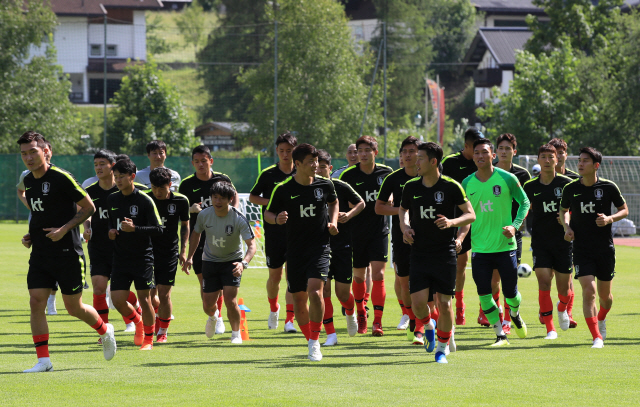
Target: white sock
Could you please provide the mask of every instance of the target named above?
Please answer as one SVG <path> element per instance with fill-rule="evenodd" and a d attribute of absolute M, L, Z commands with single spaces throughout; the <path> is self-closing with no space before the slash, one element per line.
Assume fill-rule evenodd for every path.
<path fill-rule="evenodd" d="M 38 358 L 38 362 L 41 363 L 46 364 L 50 363 L 50 358 L 48 357 L 41 357 L 43 358 Z"/>
<path fill-rule="evenodd" d="M 499 322 L 493 325 L 494 332 L 495 332 L 497 336 L 505 336 L 502 326 L 503 325 Z"/>
<path fill-rule="evenodd" d="M 434 320 L 432 319 L 430 319 L 429 323 L 425 325 L 425 329 L 428 330 L 434 330 L 435 328 Z"/>
<path fill-rule="evenodd" d="M 56 294 L 50 294 L 49 298 L 50 300 L 54 300 L 55 302 Z"/>
<path fill-rule="evenodd" d="M 216 310 L 213 316 L 213 318 L 216 318 L 216 320 L 219 316 L 219 310 Z"/>
<path fill-rule="evenodd" d="M 437 341 L 437 345 L 436 352 L 440 352 L 444 353 L 446 349 L 447 343 L 442 343 L 444 342 Z"/>
<path fill-rule="evenodd" d="M 160 328 L 158 332 L 158 335 L 163 335 L 167 333 L 167 328 Z"/>
<path fill-rule="evenodd" d="M 239 330 L 237 331 L 233 331 L 232 329 L 232 338 L 236 337 L 240 337 L 240 332 Z"/>

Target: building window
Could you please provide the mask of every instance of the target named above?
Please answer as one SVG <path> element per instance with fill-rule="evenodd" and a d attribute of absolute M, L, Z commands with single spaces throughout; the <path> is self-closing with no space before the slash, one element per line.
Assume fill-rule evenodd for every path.
<path fill-rule="evenodd" d="M 102 53 L 100 44 L 92 44 L 90 47 L 90 55 L 93 56 L 100 56 Z"/>
<path fill-rule="evenodd" d="M 109 56 L 117 56 L 117 45 L 107 45 L 106 50 L 106 55 Z"/>

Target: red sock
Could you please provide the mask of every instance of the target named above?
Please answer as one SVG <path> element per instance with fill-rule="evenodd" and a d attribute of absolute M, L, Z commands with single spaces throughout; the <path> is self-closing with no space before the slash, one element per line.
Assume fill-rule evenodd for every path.
<path fill-rule="evenodd" d="M 220 295 L 217 301 L 217 308 L 219 312 L 219 317 L 223 316 L 222 315 L 223 296 L 224 295 Z"/>
<path fill-rule="evenodd" d="M 324 299 L 325 309 L 322 324 L 324 324 L 326 334 L 332 334 L 336 332 L 333 321 L 333 311 L 334 313 L 331 297 L 325 297 Z M 312 340 L 313 338 L 313 328 L 312 330 Z M 312 321 L 311 324 L 315 324 Z"/>
<path fill-rule="evenodd" d="M 373 281 L 372 296 L 372 300 L 374 308 L 374 323 L 378 323 L 381 324 L 386 296 L 386 291 L 385 284 L 384 280 L 377 281 Z"/>
<path fill-rule="evenodd" d="M 155 323 L 150 326 L 144 325 L 144 337 L 143 346 L 148 344 L 152 344 L 153 342 L 153 338 L 155 326 Z"/>
<path fill-rule="evenodd" d="M 509 304 L 508 304 L 505 299 L 504 304 L 505 304 L 504 321 L 509 321 L 510 323 L 511 319 L 510 312 L 510 308 Z"/>
<path fill-rule="evenodd" d="M 270 311 L 273 312 L 277 312 L 279 309 L 278 298 L 280 297 L 276 296 L 275 298 L 268 298 L 268 301 L 270 305 Z"/>
<path fill-rule="evenodd" d="M 439 318 L 439 311 L 437 307 L 433 307 L 430 316 L 433 319 L 437 322 Z"/>
<path fill-rule="evenodd" d="M 407 310 L 405 308 L 403 301 L 399 300 L 398 301 L 403 315 L 407 315 Z"/>
<path fill-rule="evenodd" d="M 138 313 L 134 311 L 134 312 L 127 316 L 122 317 L 127 324 L 132 322 L 137 325 L 141 321 L 141 317 Z"/>
<path fill-rule="evenodd" d="M 575 294 L 574 290 L 569 290 L 569 300 L 567 304 L 567 311 L 569 315 L 572 315 L 572 311 L 574 302 Z"/>
<path fill-rule="evenodd" d="M 344 307 L 346 315 L 353 315 L 355 302 L 354 297 L 352 293 L 350 293 L 349 300 L 345 303 L 341 302 L 342 307 Z"/>
<path fill-rule="evenodd" d="M 455 293 L 456 303 L 456 307 L 459 308 L 465 308 L 465 304 L 463 299 L 464 297 L 464 290 L 460 290 L 462 291 L 456 291 Z"/>
<path fill-rule="evenodd" d="M 160 320 L 156 312 L 156 315 L 154 327 L 154 333 L 157 334 L 160 328 Z"/>
<path fill-rule="evenodd" d="M 504 314 L 502 310 L 500 308 L 500 291 L 499 288 L 497 293 L 493 294 L 493 298 L 499 311 L 500 322 L 502 325 L 502 323 L 504 319 Z"/>
<path fill-rule="evenodd" d="M 359 283 L 353 281 L 352 286 L 353 294 L 356 305 L 358 315 L 359 314 L 365 314 L 365 307 L 364 309 L 365 304 L 363 299 L 365 295 L 366 287 L 365 282 Z"/>
<path fill-rule="evenodd" d="M 32 336 L 37 355 L 38 358 L 49 357 L 48 342 L 49 338 L 49 334 L 44 334 L 42 335 L 38 335 Z"/>
<path fill-rule="evenodd" d="M 366 288 L 365 287 L 365 292 L 363 297 L 364 305 L 366 306 L 370 299 L 371 295 L 371 293 L 366 292 Z"/>
<path fill-rule="evenodd" d="M 562 312 L 567 311 L 568 313 L 568 304 L 570 300 L 570 291 L 568 296 L 564 296 L 560 294 L 558 294 L 559 301 L 558 306 L 558 312 Z"/>
<path fill-rule="evenodd" d="M 171 320 L 170 318 L 168 319 L 159 319 L 158 324 L 159 322 L 159 328 L 164 329 L 168 329 L 168 328 L 170 324 Z"/>
<path fill-rule="evenodd" d="M 309 334 L 309 339 L 312 340 L 318 340 L 319 338 L 320 333 L 322 324 L 321 322 L 317 322 L 311 321 L 306 325 L 308 326 Z"/>
<path fill-rule="evenodd" d="M 99 335 L 103 335 L 106 333 L 107 329 L 106 324 L 105 325 L 103 321 L 99 316 L 97 323 L 93 325 L 91 325 L 91 328 L 95 329 Z"/>
<path fill-rule="evenodd" d="M 293 304 L 286 304 L 286 316 L 285 323 L 294 321 L 294 309 Z"/>
<path fill-rule="evenodd" d="M 416 318 L 416 317 L 412 309 L 412 307 L 405 307 L 407 311 L 407 315 L 409 316 L 410 320 L 415 320 Z"/>
<path fill-rule="evenodd" d="M 127 300 L 127 302 L 131 304 L 134 308 L 136 307 L 137 299 L 137 298 L 134 292 L 130 291 Z"/>
<path fill-rule="evenodd" d="M 594 340 L 597 338 L 603 339 L 599 331 L 597 320 L 597 317 L 593 316 L 595 317 L 585 318 L 586 322 Z"/>
<path fill-rule="evenodd" d="M 310 323 L 306 323 L 308 324 L 300 325 L 299 323 L 299 327 L 301 331 L 304 335 L 307 341 L 310 339 L 310 333 L 311 335 L 310 328 Z"/>
<path fill-rule="evenodd" d="M 102 319 L 104 323 L 108 323 L 108 319 L 109 309 L 106 299 L 106 294 L 101 295 L 93 295 L 93 306 Z"/>
<path fill-rule="evenodd" d="M 600 307 L 597 317 L 598 321 L 603 321 L 605 320 L 607 315 L 610 310 L 611 309 L 606 309 L 602 307 Z"/>
<path fill-rule="evenodd" d="M 447 343 L 449 340 L 451 335 L 451 331 L 446 332 L 442 331 L 439 329 L 436 330 L 437 340 L 441 343 Z"/>
<path fill-rule="evenodd" d="M 551 298 L 551 292 L 547 291 L 539 290 L 539 302 L 540 312 L 546 326 L 547 332 L 555 331 L 553 320 L 553 306 Z"/>
<path fill-rule="evenodd" d="M 425 325 L 427 325 L 431 319 L 430 316 L 428 316 L 426 317 L 421 319 L 416 317 L 416 325 L 414 333 L 415 332 L 420 332 L 424 333 L 425 329 Z"/>

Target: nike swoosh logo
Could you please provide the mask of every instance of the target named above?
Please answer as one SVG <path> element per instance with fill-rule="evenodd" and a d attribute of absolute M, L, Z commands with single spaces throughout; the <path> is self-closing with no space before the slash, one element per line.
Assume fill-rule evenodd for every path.
<path fill-rule="evenodd" d="M 116 210 L 119 208 L 113 208 L 112 206 L 111 210 Z"/>
<path fill-rule="evenodd" d="M 151 285 L 152 282 L 150 281 L 146 283 L 148 284 L 146 285 Z"/>
<path fill-rule="evenodd" d="M 473 192 L 473 193 L 468 194 L 471 196 L 475 194 L 477 192 Z"/>
<path fill-rule="evenodd" d="M 77 287 L 72 290 L 75 291 L 82 287 L 82 285 L 81 285 L 77 286 Z"/>
<path fill-rule="evenodd" d="M 298 196 L 291 196 L 291 199 L 294 199 L 300 196 L 301 195 L 296 195 Z"/>
<path fill-rule="evenodd" d="M 465 169 L 467 167 L 460 167 L 460 169 Z"/>
<path fill-rule="evenodd" d="M 101 198 L 94 198 L 96 199 L 92 199 L 92 201 L 95 201 Z"/>
<path fill-rule="evenodd" d="M 26 186 L 25 191 L 30 189 L 33 187 L 27 187 Z"/>
<path fill-rule="evenodd" d="M 169 280 L 170 284 L 171 283 L 175 280 Z"/>
<path fill-rule="evenodd" d="M 541 194 L 542 193 L 534 193 L 534 196 L 537 196 Z"/>
<path fill-rule="evenodd" d="M 365 182 L 359 182 L 361 183 L 356 183 L 356 185 L 360 185 L 364 183 Z"/>
<path fill-rule="evenodd" d="M 572 196 L 576 197 L 582 195 L 580 194 L 575 194 Z"/>
<path fill-rule="evenodd" d="M 350 277 L 346 279 L 349 280 L 347 281 L 351 280 L 351 277 Z"/>
<path fill-rule="evenodd" d="M 196 192 L 200 190 L 202 188 L 197 188 L 199 189 L 194 189 L 193 192 Z"/>
<path fill-rule="evenodd" d="M 421 197 L 422 196 L 414 196 L 413 199 L 417 199 Z"/>

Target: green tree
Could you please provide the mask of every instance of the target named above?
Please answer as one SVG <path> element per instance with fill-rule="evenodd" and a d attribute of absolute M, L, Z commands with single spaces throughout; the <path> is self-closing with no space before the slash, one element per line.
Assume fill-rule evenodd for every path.
<path fill-rule="evenodd" d="M 57 154 L 71 154 L 82 149 L 79 126 L 74 107 L 68 99 L 71 84 L 56 63 L 56 51 L 54 47 L 52 34 L 56 24 L 56 17 L 49 7 L 37 0 L 7 0 L 0 3 L 0 153 L 16 152 L 15 140 L 24 132 L 28 130 L 38 131 L 51 141 Z M 30 54 L 31 46 L 40 47 L 35 55 Z"/>
<path fill-rule="evenodd" d="M 157 14 L 152 14 L 148 13 L 146 16 L 146 25 L 147 55 L 151 56 L 170 52 L 173 48 L 175 46 L 160 36 L 160 31 L 163 29 L 161 16 Z"/>
<path fill-rule="evenodd" d="M 365 78 L 370 81 L 374 56 L 368 53 L 360 56 L 356 51 L 342 6 L 332 0 L 317 0 L 312 2 L 301 0 L 283 0 L 278 3 L 277 9 L 266 8 L 266 21 L 278 20 L 278 133 L 287 130 L 296 131 L 300 141 L 312 143 L 333 153 L 343 152 L 346 147 L 359 133 L 369 87 Z M 271 146 L 273 138 L 273 107 L 274 69 L 273 64 L 263 64 L 244 71 L 239 79 L 251 98 L 247 117 L 256 130 L 252 138 L 254 145 Z M 376 126 L 381 124 L 381 89 L 376 86 L 368 112 L 365 133 L 371 134 Z M 271 53 L 274 33 L 272 29 L 264 42 L 265 54 Z"/>
<path fill-rule="evenodd" d="M 427 8 L 429 12 L 427 23 L 434 31 L 434 35 L 431 41 L 434 55 L 431 63 L 444 64 L 454 64 L 462 61 L 477 31 L 477 27 L 475 23 L 476 15 L 475 8 L 469 0 L 427 0 Z M 434 65 L 433 69 L 434 73 L 439 74 L 445 73 L 452 77 L 457 77 L 458 66 L 453 65 Z"/>
<path fill-rule="evenodd" d="M 146 145 L 150 140 L 161 139 L 167 143 L 169 154 L 184 155 L 189 153 L 198 142 L 193 135 L 193 129 L 175 86 L 163 78 L 154 61 L 152 60 L 144 64 L 139 64 L 126 68 L 127 75 L 123 78 L 121 87 L 112 100 L 115 107 L 110 111 L 107 142 L 111 150 L 129 154 L 144 154 Z"/>
<path fill-rule="evenodd" d="M 206 30 L 204 11 L 198 0 L 194 0 L 191 5 L 184 9 L 176 20 L 176 24 L 186 43 L 193 46 L 196 55 L 199 47 L 204 43 Z"/>

